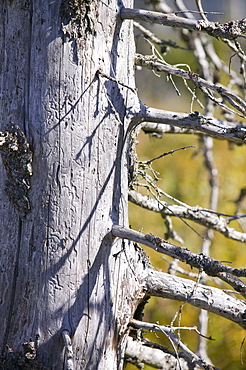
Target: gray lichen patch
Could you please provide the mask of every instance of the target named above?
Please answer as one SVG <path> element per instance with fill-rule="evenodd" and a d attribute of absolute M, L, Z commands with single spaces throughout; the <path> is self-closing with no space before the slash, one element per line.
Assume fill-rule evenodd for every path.
<path fill-rule="evenodd" d="M 208 33 L 210 35 L 217 38 L 225 38 L 229 40 L 236 40 L 238 36 L 239 37 L 245 35 L 246 31 L 246 18 L 240 20 L 231 21 L 227 23 L 221 24 L 218 22 L 212 22 L 201 20 L 200 19 L 197 23 L 197 29 L 200 31 L 204 31 Z"/>
<path fill-rule="evenodd" d="M 0 151 L 5 169 L 7 174 L 7 179 L 5 185 L 5 191 L 7 194 L 10 201 L 19 213 L 20 217 L 24 217 L 30 210 L 30 203 L 26 193 L 30 187 L 29 179 L 32 174 L 32 153 L 26 138 L 24 134 L 17 124 L 11 123 L 7 125 L 7 130 L 4 132 L 0 132 Z"/>
<path fill-rule="evenodd" d="M 84 36 L 88 33 L 95 34 L 95 27 L 97 15 L 97 8 L 98 0 L 62 0 L 60 10 L 60 14 L 62 22 L 62 29 L 65 35 L 66 33 L 71 38 L 80 38 Z"/>

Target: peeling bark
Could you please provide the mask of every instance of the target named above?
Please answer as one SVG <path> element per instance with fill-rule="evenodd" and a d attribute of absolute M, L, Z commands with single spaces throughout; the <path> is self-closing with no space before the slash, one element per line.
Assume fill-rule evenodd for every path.
<path fill-rule="evenodd" d="M 6 126 L 8 130 L 3 133 L 0 133 L 0 151 L 5 169 L 7 174 L 7 179 L 5 185 L 5 191 L 9 199 L 13 206 L 18 212 L 22 219 L 30 210 L 30 203 L 26 193 L 30 187 L 30 177 L 32 174 L 32 153 L 26 138 L 24 134 L 17 125 L 11 123 Z"/>

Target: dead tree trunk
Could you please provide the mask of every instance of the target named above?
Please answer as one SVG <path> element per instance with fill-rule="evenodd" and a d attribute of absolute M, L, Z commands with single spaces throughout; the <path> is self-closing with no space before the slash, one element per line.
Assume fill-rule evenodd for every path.
<path fill-rule="evenodd" d="M 150 295 L 180 301 L 219 315 L 246 329 L 245 302 L 229 295 L 222 289 L 200 284 L 201 273 L 218 278 L 225 282 L 244 298 L 246 269 L 229 266 L 223 256 L 220 261 L 208 256 L 204 246 L 202 253 L 197 254 L 152 234 L 143 234 L 128 227 L 127 199 L 144 208 L 161 214 L 167 220 L 168 236 L 173 231 L 170 216 L 194 221 L 237 241 L 245 243 L 246 234 L 228 226 L 229 222 L 243 215 L 238 214 L 240 203 L 245 196 L 245 188 L 241 188 L 236 216 L 215 212 L 204 208 L 189 206 L 182 202 L 170 204 L 160 198 L 162 194 L 177 202 L 156 186 L 156 176 L 151 167 L 152 162 L 175 150 L 146 161 L 139 161 L 135 152 L 134 130 L 131 149 L 127 146 L 129 133 L 140 124 L 146 132 L 192 132 L 242 144 L 246 144 L 246 128 L 241 122 L 232 119 L 231 114 L 246 118 L 246 101 L 225 86 L 216 83 L 210 75 L 206 58 L 216 61 L 215 67 L 222 68 L 224 64 L 214 54 L 212 45 L 197 36 L 198 32 L 228 41 L 228 45 L 237 52 L 244 72 L 245 56 L 237 39 L 246 33 L 245 19 L 222 24 L 207 21 L 201 3 L 196 1 L 202 19 L 176 16 L 162 1 L 162 13 L 132 8 L 132 0 L 126 0 L 123 5 L 118 1 L 56 0 L 51 2 L 11 0 L 3 0 L 0 9 L 0 152 L 1 156 L 0 197 L 0 312 L 1 321 L 0 342 L 1 346 L 0 369 L 66 369 L 122 369 L 124 351 L 128 361 L 140 366 L 144 363 L 160 368 L 174 367 L 174 363 L 185 369 L 191 364 L 206 369 L 215 367 L 191 351 L 174 332 L 181 327 L 141 321 L 142 309 Z M 174 112 L 147 106 L 139 101 L 134 84 L 134 56 L 136 65 L 190 81 L 227 114 L 225 120 L 212 117 L 206 104 L 205 115 L 196 111 L 188 113 Z M 132 20 L 158 23 L 192 31 L 187 41 L 197 58 L 202 71 L 201 75 L 165 62 L 158 52 L 150 56 L 135 54 L 133 37 Z M 152 269 L 148 260 L 136 242 L 197 269 L 196 282 Z M 169 337 L 173 352 L 141 338 L 141 330 L 160 332 Z M 158 44 L 163 44 L 154 34 L 135 22 L 135 26 Z M 225 72 L 233 75 L 233 83 L 244 88 L 245 80 L 240 84 L 234 71 L 225 67 Z M 210 148 L 207 141 L 206 156 L 212 174 L 213 164 L 208 154 Z M 140 193 L 138 187 L 146 188 L 153 198 Z M 130 325 L 133 338 L 126 341 Z M 128 162 L 131 158 L 128 193 Z M 212 192 L 217 193 L 216 180 Z M 171 237 L 178 238 L 174 231 Z"/>
<path fill-rule="evenodd" d="M 6 145 L 2 147 L 0 220 L 0 266 L 0 306 L 1 328 L 0 337 L 2 366 L 36 369 L 40 361 L 45 368 L 56 369 L 121 369 L 129 316 L 133 314 L 141 295 L 134 275 L 143 267 L 138 261 L 137 252 L 131 244 L 126 250 L 123 242 L 115 240 L 109 232 L 113 223 L 128 225 L 127 202 L 127 148 L 126 131 L 130 120 L 129 109 L 133 104 L 133 88 L 134 43 L 131 21 L 120 21 L 118 1 L 42 1 L 34 0 L 27 2 L 6 0 L 1 3 L 0 16 L 0 40 L 1 98 L 0 102 L 2 138 Z M 125 6 L 132 7 L 132 1 L 128 0 Z"/>

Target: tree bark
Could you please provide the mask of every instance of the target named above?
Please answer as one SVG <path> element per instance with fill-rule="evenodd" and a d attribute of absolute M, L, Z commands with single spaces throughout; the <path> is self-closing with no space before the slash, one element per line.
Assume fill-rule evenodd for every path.
<path fill-rule="evenodd" d="M 0 215 L 1 242 L 0 255 L 0 311 L 1 323 L 0 340 L 2 352 L 1 358 L 6 360 L 6 347 L 18 363 L 27 364 L 33 359 L 41 362 L 44 367 L 52 369 L 121 369 L 128 323 L 135 310 L 142 295 L 136 276 L 143 266 L 138 257 L 138 252 L 130 242 L 125 249 L 124 242 L 114 239 L 109 232 L 115 223 L 128 226 L 127 195 L 127 144 L 126 133 L 131 117 L 127 114 L 135 102 L 134 88 L 134 45 L 131 21 L 120 21 L 118 2 L 86 1 L 45 1 L 33 0 L 28 2 L 4 0 L 0 7 L 0 44 L 1 96 L 0 107 L 2 132 L 7 131 L 9 122 L 16 124 L 26 136 L 32 155 L 32 174 L 27 195 L 31 208 L 22 214 L 19 203 L 8 197 L 4 190 L 8 173 L 1 162 L 0 186 L 1 190 Z M 20 363 L 23 342 L 35 344 L 34 357 L 30 356 L 32 350 L 24 350 L 25 354 Z M 131 8 L 133 1 L 127 0 L 124 5 Z"/>

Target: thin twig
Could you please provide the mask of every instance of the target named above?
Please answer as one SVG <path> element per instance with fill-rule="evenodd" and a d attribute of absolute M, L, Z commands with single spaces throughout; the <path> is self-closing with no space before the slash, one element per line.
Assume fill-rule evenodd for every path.
<path fill-rule="evenodd" d="M 135 28 L 139 29 L 139 31 L 141 31 L 145 38 L 149 39 L 154 43 L 162 48 L 169 47 L 175 48 L 178 49 L 187 50 L 189 49 L 180 46 L 175 42 L 171 40 L 163 40 L 158 38 L 154 33 L 147 29 L 137 22 L 133 22 Z M 163 52 L 162 49 L 161 51 Z"/>
<path fill-rule="evenodd" d="M 141 207 L 161 214 L 165 216 L 178 217 L 184 219 L 190 220 L 219 232 L 226 237 L 246 244 L 246 234 L 238 231 L 228 226 L 228 221 L 220 213 L 212 212 L 210 210 L 199 207 L 192 207 L 186 204 L 180 205 L 173 205 L 166 202 L 160 200 L 156 200 L 143 195 L 135 190 L 130 190 L 128 196 L 129 200 L 133 203 Z M 228 217 L 231 215 L 225 215 Z"/>
<path fill-rule="evenodd" d="M 155 332 L 160 332 L 166 335 L 175 345 L 178 348 L 183 352 L 183 356 L 187 361 L 198 365 L 203 369 L 217 369 L 213 366 L 209 365 L 190 350 L 187 346 L 182 343 L 178 337 L 174 333 L 174 328 L 173 328 L 166 326 L 155 324 L 147 323 L 133 319 L 130 321 L 130 325 L 135 328 L 139 328 L 150 331 Z M 194 330 L 198 332 L 196 328 L 194 326 L 193 328 L 184 328 L 186 329 L 190 330 Z M 181 329 L 184 329 L 182 326 Z"/>
<path fill-rule="evenodd" d="M 246 104 L 244 100 L 233 93 L 221 85 L 214 84 L 202 78 L 197 74 L 189 70 L 187 71 L 183 69 L 171 65 L 158 58 L 151 56 L 144 56 L 140 54 L 136 54 L 135 59 L 135 64 L 144 67 L 160 72 L 164 72 L 169 75 L 173 75 L 192 81 L 196 87 L 198 87 L 205 94 L 219 105 L 224 109 L 244 117 L 246 113 Z M 243 114 L 241 115 L 234 111 L 232 111 L 226 106 L 219 101 L 212 95 L 212 91 L 213 91 L 220 95 L 224 99 L 228 101 L 230 105 Z"/>
<path fill-rule="evenodd" d="M 196 148 L 195 147 L 194 145 L 188 145 L 190 146 L 186 146 L 172 150 L 164 153 L 152 159 L 145 161 L 141 161 L 141 164 L 150 164 L 154 161 L 158 159 L 164 158 L 163 157 L 174 153 L 181 150 L 185 150 L 192 147 L 192 148 Z"/>
<path fill-rule="evenodd" d="M 98 69 L 96 73 L 99 76 L 101 76 L 111 81 L 116 83 L 117 84 L 127 88 L 128 90 L 129 88 L 132 92 L 136 93 L 137 91 L 137 89 L 130 86 L 106 74 L 100 69 Z"/>

